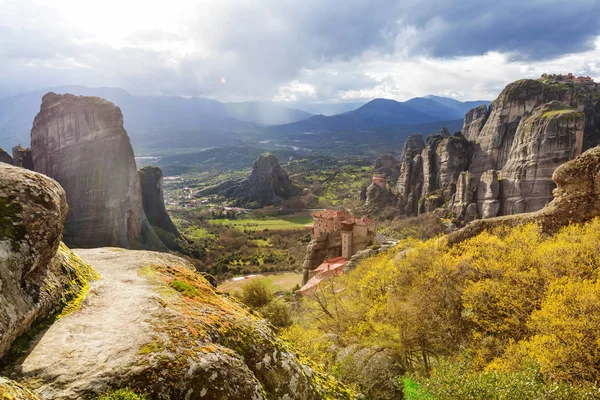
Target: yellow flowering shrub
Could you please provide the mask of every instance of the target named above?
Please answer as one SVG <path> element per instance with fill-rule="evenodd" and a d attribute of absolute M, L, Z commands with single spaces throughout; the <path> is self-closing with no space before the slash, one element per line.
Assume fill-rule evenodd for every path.
<path fill-rule="evenodd" d="M 396 250 L 365 260 L 352 272 L 322 285 L 314 298 L 303 299 L 300 312 L 288 338 L 302 351 L 315 346 L 311 341 L 318 341 L 318 332 L 330 335 L 327 339 L 339 347 L 357 344 L 367 347 L 382 347 L 396 351 L 408 371 L 430 371 L 438 365 L 440 359 L 455 356 L 467 350 L 473 356 L 472 371 L 517 371 L 525 361 L 537 363 L 545 376 L 560 381 L 597 383 L 600 378 L 600 284 L 598 277 L 600 262 L 600 218 L 584 224 L 566 227 L 554 236 L 545 236 L 535 224 L 486 232 L 452 247 L 443 238 L 426 241 L 405 241 Z M 300 328 L 310 332 L 310 339 L 298 333 Z"/>

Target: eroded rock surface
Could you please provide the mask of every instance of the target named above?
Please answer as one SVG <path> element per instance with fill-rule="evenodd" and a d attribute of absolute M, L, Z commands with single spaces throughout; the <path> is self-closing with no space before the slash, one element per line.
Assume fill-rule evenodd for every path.
<path fill-rule="evenodd" d="M 103 279 L 93 282 L 88 296 L 79 309 L 54 323 L 31 350 L 29 354 L 14 367 L 14 378 L 26 385 L 43 398 L 54 399 L 83 399 L 118 387 L 130 387 L 146 393 L 150 399 L 347 399 L 353 395 L 332 379 L 300 362 L 286 344 L 276 337 L 261 318 L 234 301 L 221 297 L 185 260 L 163 253 L 105 248 L 76 250 L 77 254 L 87 261 L 102 275 Z"/>
<path fill-rule="evenodd" d="M 262 207 L 269 205 L 276 204 L 299 193 L 299 189 L 293 185 L 288 175 L 281 166 L 278 160 L 273 154 L 264 153 L 254 162 L 251 174 L 248 178 L 238 181 L 227 181 L 215 186 L 198 191 L 194 196 L 202 197 L 214 194 L 219 194 L 229 198 L 234 198 L 238 200 L 238 204 L 243 206 Z"/>
<path fill-rule="evenodd" d="M 143 209 L 151 225 L 163 243 L 173 250 L 178 250 L 175 240 L 182 237 L 173 223 L 165 208 L 163 185 L 163 174 L 161 168 L 150 166 L 147 167 L 141 168 L 138 172 L 141 188 Z"/>
<path fill-rule="evenodd" d="M 143 211 L 140 186 L 133 152 L 128 135 L 123 126 L 123 116 L 120 109 L 110 102 L 100 98 L 48 93 L 43 97 L 40 111 L 35 119 L 31 133 L 31 148 L 35 169 L 59 182 L 65 190 L 70 209 L 65 224 L 65 242 L 72 247 L 90 247 L 113 246 L 128 248 L 166 249 L 151 227 Z"/>
<path fill-rule="evenodd" d="M 456 190 L 456 185 L 461 173 L 468 168 L 473 145 L 460 134 L 450 136 L 444 128 L 439 134 L 430 135 L 427 139 L 426 144 L 422 147 L 411 137 L 410 146 L 412 151 L 403 151 L 404 157 L 400 174 L 396 187 L 396 191 L 398 198 L 398 208 L 408 215 L 415 215 L 425 212 L 430 212 L 450 201 Z M 419 147 L 421 150 L 420 155 L 413 155 Z"/>
<path fill-rule="evenodd" d="M 89 279 L 95 276 L 88 266 L 75 256 L 60 242 L 67 210 L 64 191 L 57 182 L 41 174 L 0 163 L 0 358 L 7 352 L 11 344 L 34 323 L 49 316 L 59 310 L 82 290 Z"/>
<path fill-rule="evenodd" d="M 555 190 L 552 202 L 539 211 L 474 221 L 463 228 L 448 235 L 448 242 L 454 244 L 475 236 L 484 231 L 501 226 L 515 226 L 533 222 L 538 223 L 543 231 L 550 234 L 555 233 L 565 226 L 575 223 L 584 223 L 600 215 L 600 145 L 587 151 L 576 158 L 558 167 L 552 177 L 557 186 Z"/>

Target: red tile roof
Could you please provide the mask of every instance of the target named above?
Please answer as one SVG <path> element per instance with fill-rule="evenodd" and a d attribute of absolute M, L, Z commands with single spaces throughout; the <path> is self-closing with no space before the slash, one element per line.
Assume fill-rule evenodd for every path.
<path fill-rule="evenodd" d="M 315 291 L 318 285 L 325 277 L 326 276 L 316 275 L 309 279 L 305 285 L 300 288 L 300 292 L 304 295 L 310 294 Z"/>
<path fill-rule="evenodd" d="M 327 259 L 320 265 L 315 270 L 316 272 L 323 273 L 336 270 L 343 267 L 346 263 L 349 260 L 343 257 L 337 257 L 335 258 Z"/>

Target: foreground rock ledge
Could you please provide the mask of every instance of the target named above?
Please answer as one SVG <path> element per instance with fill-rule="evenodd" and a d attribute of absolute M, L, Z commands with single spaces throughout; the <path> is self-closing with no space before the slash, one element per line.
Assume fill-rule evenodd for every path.
<path fill-rule="evenodd" d="M 64 191 L 57 182 L 41 174 L 0 163 L 0 358 L 2 358 L 16 339 L 34 324 L 58 312 L 85 289 L 88 280 L 95 277 L 95 273 L 60 242 L 63 230 L 63 222 L 67 213 Z"/>
<path fill-rule="evenodd" d="M 79 256 L 89 262 L 104 278 L 91 284 L 89 295 L 80 308 L 52 325 L 39 340 L 28 355 L 14 366 L 10 378 L 22 383 L 45 399 L 82 399 L 121 387 L 129 387 L 146 392 L 151 399 L 349 399 L 353 395 L 331 378 L 306 365 L 279 339 L 272 332 L 260 318 L 242 305 L 218 295 L 207 282 L 182 259 L 162 253 L 124 250 L 115 248 L 75 250 Z"/>

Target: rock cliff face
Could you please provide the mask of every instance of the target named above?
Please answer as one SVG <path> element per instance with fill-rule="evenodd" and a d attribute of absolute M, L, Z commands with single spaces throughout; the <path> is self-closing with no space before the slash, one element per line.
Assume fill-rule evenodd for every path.
<path fill-rule="evenodd" d="M 65 224 L 65 242 L 74 247 L 89 247 L 112 246 L 127 248 L 137 248 L 166 249 L 151 227 L 143 211 L 141 193 L 133 152 L 128 136 L 123 126 L 123 117 L 120 109 L 108 101 L 99 98 L 49 93 L 43 97 L 40 111 L 34 121 L 31 136 L 33 161 L 36 170 L 57 180 L 65 190 L 70 209 Z"/>
<path fill-rule="evenodd" d="M 403 148 L 404 157 L 399 178 L 396 187 L 398 199 L 398 208 L 408 215 L 415 215 L 425 212 L 430 212 L 446 203 L 452 196 L 456 189 L 456 183 L 460 175 L 468 166 L 472 145 L 461 135 L 450 136 L 446 129 L 439 133 L 428 137 L 425 145 L 420 134 L 411 136 Z"/>
<path fill-rule="evenodd" d="M 478 107 L 471 110 L 465 115 L 464 122 L 462 130 L 463 135 L 470 141 L 477 141 L 479 134 L 483 128 L 489 116 L 490 109 L 485 105 L 482 105 Z"/>
<path fill-rule="evenodd" d="M 331 378 L 301 362 L 293 351 L 273 333 L 259 315 L 251 314 L 245 306 L 221 296 L 185 260 L 163 253 L 102 248 L 77 250 L 78 254 L 102 275 L 102 279 L 92 283 L 89 294 L 77 310 L 53 323 L 29 350 L 28 354 L 12 367 L 10 376 L 43 398 L 52 399 L 79 399 L 96 398 L 99 394 L 126 387 L 141 391 L 150 399 L 218 400 L 223 399 L 352 399 L 352 393 Z"/>
<path fill-rule="evenodd" d="M 229 198 L 234 198 L 238 200 L 238 204 L 242 206 L 254 206 L 261 207 L 278 203 L 283 199 L 287 199 L 299 193 L 299 190 L 293 184 L 275 156 L 269 153 L 262 154 L 254 163 L 252 171 L 249 177 L 240 181 L 226 181 L 221 184 L 198 191 L 194 196 L 201 197 L 213 194 L 219 194 Z"/>
<path fill-rule="evenodd" d="M 502 226 L 515 226 L 533 222 L 539 224 L 543 232 L 550 234 L 558 232 L 561 228 L 574 223 L 584 223 L 600 215 L 600 146 L 588 150 L 576 158 L 563 164 L 556 169 L 552 177 L 556 185 L 553 200 L 541 210 L 517 215 L 511 215 L 473 221 L 463 228 L 448 235 L 447 239 L 450 244 L 455 244 L 477 235 L 485 230 L 493 229 Z"/>
<path fill-rule="evenodd" d="M 520 80 L 507 86 L 489 108 L 481 106 L 468 112 L 465 117 L 462 133 L 451 137 L 445 132 L 429 136 L 422 148 L 417 134 L 408 138 L 404 146 L 399 177 L 396 184 L 397 208 L 408 215 L 430 212 L 440 208 L 442 213 L 450 212 L 458 219 L 464 221 L 539 210 L 552 199 L 552 191 L 555 186 L 551 179 L 552 173 L 561 165 L 600 141 L 600 126 L 599 109 L 600 88 L 595 84 L 579 85 L 575 83 L 553 82 L 541 80 Z"/>
<path fill-rule="evenodd" d="M 398 178 L 400 170 L 400 162 L 391 154 L 384 154 L 376 159 L 374 168 L 376 174 L 383 177 L 387 180 L 396 181 Z"/>
<path fill-rule="evenodd" d="M 522 122 L 518 128 L 508 156 L 508 160 L 501 170 L 501 190 L 498 199 L 502 206 L 498 215 L 506 215 L 539 210 L 551 200 L 554 184 L 551 179 L 554 172 L 558 166 L 574 158 L 582 152 L 583 146 L 584 124 L 585 117 L 583 113 L 557 102 L 552 102 L 544 105 L 535 110 L 532 115 Z"/>
<path fill-rule="evenodd" d="M 148 220 L 159 237 L 170 249 L 176 250 L 178 247 L 174 240 L 182 237 L 169 216 L 165 207 L 163 185 L 163 174 L 161 169 L 157 167 L 148 166 L 139 170 L 138 174 L 140 182 L 143 208 Z"/>
<path fill-rule="evenodd" d="M 0 358 L 6 353 L 11 344 L 35 322 L 45 318 L 62 308 L 66 303 L 78 295 L 89 279 L 95 276 L 88 265 L 84 263 L 60 243 L 67 210 L 64 191 L 57 182 L 43 175 L 5 164 L 0 162 Z"/>

